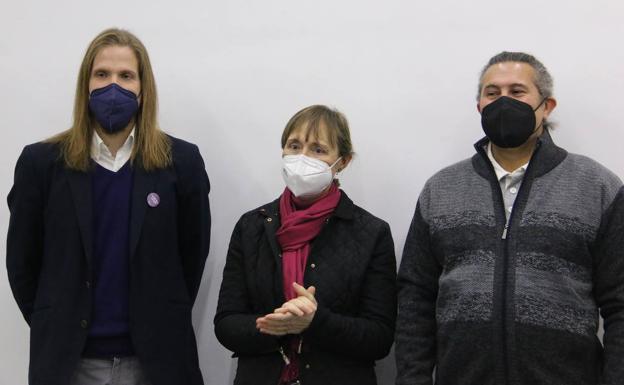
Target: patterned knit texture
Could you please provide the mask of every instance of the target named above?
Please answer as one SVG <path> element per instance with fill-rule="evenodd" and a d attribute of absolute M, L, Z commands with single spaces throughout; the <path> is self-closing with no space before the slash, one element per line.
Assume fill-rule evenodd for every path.
<path fill-rule="evenodd" d="M 440 171 L 427 182 L 421 195 L 407 239 L 399 275 L 399 316 L 397 328 L 397 348 L 398 384 L 431 384 L 434 366 L 436 370 L 436 384 L 498 384 L 599 384 L 604 365 L 604 351 L 596 336 L 600 307 L 610 305 L 619 310 L 612 312 L 609 334 L 615 350 L 621 352 L 624 327 L 624 241 L 623 224 L 624 192 L 621 182 L 615 175 L 587 157 L 567 153 L 556 147 L 547 134 L 535 154 L 515 203 L 508 232 L 503 240 L 505 220 L 500 189 L 485 154 L 481 153 Z"/>

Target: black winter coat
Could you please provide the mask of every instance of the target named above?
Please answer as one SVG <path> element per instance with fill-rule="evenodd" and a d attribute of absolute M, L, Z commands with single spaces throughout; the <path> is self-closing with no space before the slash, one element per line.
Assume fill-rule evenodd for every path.
<path fill-rule="evenodd" d="M 393 342 L 396 314 L 396 265 L 394 247 L 389 225 L 357 206 L 343 193 L 336 209 L 312 244 L 304 276 L 304 287 L 315 286 L 318 308 L 311 324 L 304 333 L 300 363 L 300 378 L 302 385 L 363 385 L 376 384 L 374 361 L 386 357 Z M 238 367 L 234 385 L 276 385 L 284 364 L 278 350 L 284 339 L 259 333 L 255 325 L 256 319 L 272 312 L 285 302 L 282 284 L 281 250 L 275 236 L 280 224 L 279 199 L 273 202 L 244 214 L 237 223 L 232 235 L 223 276 L 215 322 L 215 332 L 218 340 L 238 358 Z"/>

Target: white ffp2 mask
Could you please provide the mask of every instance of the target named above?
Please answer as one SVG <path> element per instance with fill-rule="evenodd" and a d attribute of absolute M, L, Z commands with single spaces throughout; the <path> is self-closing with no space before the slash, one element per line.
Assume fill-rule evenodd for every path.
<path fill-rule="evenodd" d="M 313 197 L 320 194 L 331 183 L 333 178 L 331 168 L 342 158 L 338 158 L 330 167 L 324 161 L 300 154 L 298 155 L 287 155 L 282 158 L 282 175 L 285 182 L 290 191 L 297 197 Z"/>

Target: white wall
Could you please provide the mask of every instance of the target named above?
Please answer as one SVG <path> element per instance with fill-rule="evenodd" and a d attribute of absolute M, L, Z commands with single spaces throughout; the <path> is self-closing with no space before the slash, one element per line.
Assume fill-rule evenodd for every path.
<path fill-rule="evenodd" d="M 516 1 L 484 0 L 462 1 L 337 0 L 189 1 L 154 0 L 97 2 L 62 0 L 44 2 L 0 0 L 0 125 L 5 136 L 0 149 L 0 195 L 6 196 L 11 186 L 13 167 L 22 147 L 66 128 L 70 123 L 77 70 L 87 44 L 100 31 L 111 26 L 125 27 L 138 35 L 149 49 L 159 88 L 161 125 L 167 132 L 199 144 L 212 184 L 213 229 L 211 251 L 194 315 L 203 372 L 208 385 L 230 384 L 234 367 L 229 354 L 215 340 L 212 324 L 229 235 L 240 214 L 278 196 L 282 189 L 279 140 L 284 123 L 300 108 L 315 103 L 329 104 L 342 110 L 350 120 L 357 157 L 341 179 L 344 189 L 358 204 L 391 223 L 399 257 L 418 194 L 425 180 L 438 169 L 473 154 L 472 144 L 482 136 L 475 100 L 477 74 L 489 57 L 502 50 L 525 50 L 538 56 L 552 72 L 559 105 L 552 118 L 559 123 L 554 139 L 568 150 L 591 156 L 624 178 L 623 143 L 624 48 L 622 44 L 624 5 L 621 1 Z M 4 268 L 0 270 L 0 385 L 26 384 L 29 332 L 12 298 Z M 394 367 L 391 359 L 378 366 L 383 385 L 392 383 Z M 6 204 L 1 204 L 0 234 L 5 234 L 9 216 Z"/>

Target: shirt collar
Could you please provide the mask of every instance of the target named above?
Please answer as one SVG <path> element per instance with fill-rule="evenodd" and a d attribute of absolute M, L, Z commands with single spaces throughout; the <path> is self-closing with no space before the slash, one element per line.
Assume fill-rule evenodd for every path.
<path fill-rule="evenodd" d="M 91 147 L 91 158 L 98 160 L 103 153 L 110 156 L 110 151 L 104 142 L 99 135 L 96 130 L 93 130 L 93 135 Z M 135 133 L 135 128 L 133 128 L 126 140 L 120 149 L 120 151 L 123 149 L 131 150 L 133 146 Z"/>
<path fill-rule="evenodd" d="M 521 166 L 512 172 L 509 172 L 502 167 L 495 159 L 492 152 L 491 146 L 491 142 L 488 142 L 487 147 L 487 155 L 489 159 L 493 166 L 496 176 L 499 181 L 508 175 L 514 174 L 519 172 L 525 172 L 528 166 L 529 162 Z"/>

